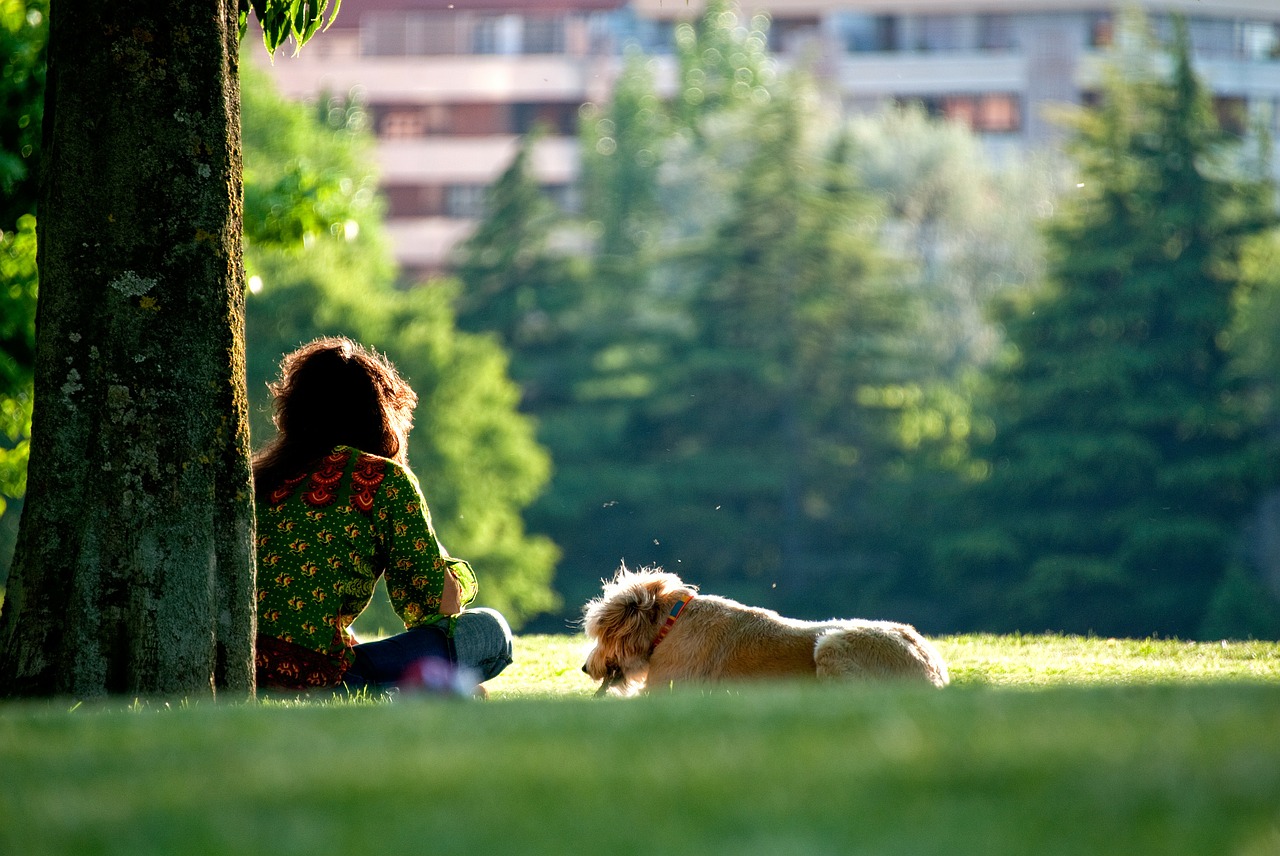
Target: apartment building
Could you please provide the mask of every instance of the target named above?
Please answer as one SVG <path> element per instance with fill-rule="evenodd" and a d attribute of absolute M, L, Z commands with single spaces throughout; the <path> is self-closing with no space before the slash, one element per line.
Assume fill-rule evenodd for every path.
<path fill-rule="evenodd" d="M 653 55 L 670 57 L 675 25 L 701 15 L 700 0 L 347 0 L 334 26 L 295 57 L 278 56 L 270 71 L 284 95 L 301 100 L 356 90 L 373 116 L 390 232 L 399 262 L 411 277 L 448 268 L 450 250 L 466 236 L 480 212 L 485 189 L 509 163 L 521 136 L 539 123 L 552 130 L 534 151 L 533 170 L 547 190 L 570 206 L 577 169 L 575 137 L 580 105 L 608 98 L 626 46 L 635 43 Z M 1119 16 L 1130 0 L 742 0 L 743 12 L 771 15 L 771 47 L 783 63 L 805 63 L 851 111 L 873 110 L 888 102 L 920 102 L 934 115 L 966 123 L 995 148 L 1055 145 L 1059 132 L 1044 108 L 1055 103 L 1086 103 L 1097 95 L 1101 52 L 1111 44 Z M 1198 70 L 1209 84 L 1222 121 L 1241 130 L 1251 121 L 1267 121 L 1280 139 L 1280 2 L 1276 0 L 1137 0 L 1157 27 L 1169 28 L 1173 13 L 1187 18 Z"/>

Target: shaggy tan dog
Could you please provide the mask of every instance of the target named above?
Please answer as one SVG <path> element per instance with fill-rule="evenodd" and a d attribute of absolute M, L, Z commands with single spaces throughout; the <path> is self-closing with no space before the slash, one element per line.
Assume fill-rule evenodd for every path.
<path fill-rule="evenodd" d="M 594 644 L 582 669 L 593 679 L 602 681 L 600 694 L 612 689 L 627 695 L 647 687 L 728 680 L 814 676 L 821 678 L 892 678 L 922 681 L 941 687 L 950 682 L 946 665 L 936 649 L 910 625 L 885 621 L 839 620 L 816 622 L 789 619 L 767 609 L 749 607 L 723 597 L 702 594 L 675 575 L 654 567 L 631 572 L 623 565 L 612 581 L 605 583 L 603 594 L 584 606 L 583 628 Z"/>

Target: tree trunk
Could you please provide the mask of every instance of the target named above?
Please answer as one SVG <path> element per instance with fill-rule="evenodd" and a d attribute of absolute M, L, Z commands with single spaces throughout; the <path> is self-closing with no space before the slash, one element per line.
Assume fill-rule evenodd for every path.
<path fill-rule="evenodd" d="M 254 578 L 253 519 L 244 372 L 237 4 L 232 0 L 57 0 L 52 9 L 40 202 L 36 393 L 28 493 L 0 629 L 0 694 L 97 696 L 108 693 L 201 694 L 224 689 L 241 698 L 253 693 Z"/>

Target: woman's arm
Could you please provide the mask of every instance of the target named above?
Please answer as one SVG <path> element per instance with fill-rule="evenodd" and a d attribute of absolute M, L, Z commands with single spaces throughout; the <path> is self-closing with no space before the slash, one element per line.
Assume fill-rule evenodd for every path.
<path fill-rule="evenodd" d="M 462 611 L 461 594 L 461 587 L 454 572 L 451 568 L 445 574 L 443 593 L 438 614 L 443 615 L 456 615 Z"/>
<path fill-rule="evenodd" d="M 381 539 L 384 547 L 386 580 L 392 605 L 408 627 L 432 621 L 438 616 L 458 614 L 474 597 L 476 589 L 474 576 L 466 562 L 451 558 L 440 544 L 431 524 L 430 515 L 418 484 L 409 471 L 390 464 L 374 512 L 380 522 Z"/>

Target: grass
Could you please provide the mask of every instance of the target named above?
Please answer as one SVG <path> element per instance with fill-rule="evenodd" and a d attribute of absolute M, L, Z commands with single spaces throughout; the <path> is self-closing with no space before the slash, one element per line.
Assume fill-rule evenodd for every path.
<path fill-rule="evenodd" d="M 954 686 L 1067 687 L 1168 683 L 1183 684 L 1246 681 L 1280 683 L 1280 642 L 1235 642 L 1201 643 L 1156 639 L 1134 640 L 1045 635 L 1033 636 L 965 635 L 934 640 L 948 662 Z M 579 671 L 588 645 L 582 636 L 549 636 L 518 637 L 514 665 L 489 685 L 495 698 L 534 696 L 591 696 L 596 687 Z"/>
<path fill-rule="evenodd" d="M 1029 854 L 1217 854 L 1257 856 L 1280 854 L 1280 643 L 1199 644 L 1048 637 L 951 636 L 938 642 L 952 665 L 954 685 L 944 691 L 870 686 L 773 685 L 668 693 L 630 700 L 590 698 L 594 688 L 580 672 L 581 637 L 520 637 L 516 664 L 493 683 L 488 704 L 411 696 L 388 702 L 284 699 L 260 705 L 193 703 L 12 704 L 0 707 L 0 854 L 311 854 L 322 852 L 481 854 L 901 854 L 905 856 Z"/>

